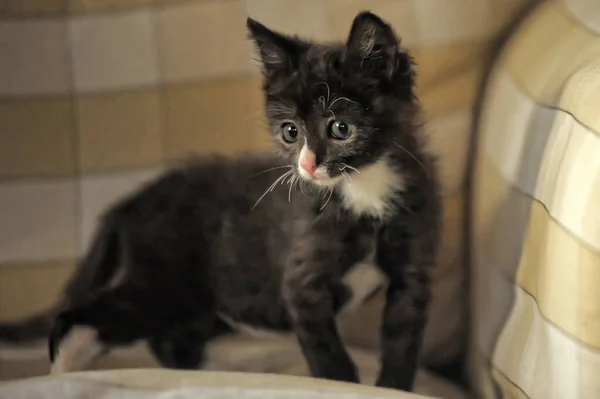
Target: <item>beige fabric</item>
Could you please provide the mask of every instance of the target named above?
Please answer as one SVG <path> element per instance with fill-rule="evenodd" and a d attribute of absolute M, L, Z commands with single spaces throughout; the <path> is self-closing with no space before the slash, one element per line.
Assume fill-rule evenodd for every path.
<path fill-rule="evenodd" d="M 506 397 L 555 399 L 600 397 L 600 301 L 597 288 L 600 278 L 600 149 L 600 3 L 592 0 L 566 0 L 545 3 L 520 27 L 505 50 L 489 82 L 481 124 L 474 207 L 473 324 L 472 368 L 477 387 L 483 398 Z"/>
<path fill-rule="evenodd" d="M 259 78 L 244 31 L 244 18 L 248 14 L 275 28 L 327 40 L 344 38 L 353 16 L 361 9 L 371 9 L 390 21 L 416 57 L 419 75 L 417 91 L 425 109 L 434 152 L 440 155 L 444 180 L 445 224 L 443 248 L 434 278 L 434 303 L 425 341 L 424 361 L 437 364 L 458 355 L 464 342 L 466 297 L 463 262 L 461 258 L 463 179 L 472 103 L 491 38 L 527 0 L 180 0 L 0 0 L 0 193 L 0 319 L 5 320 L 43 309 L 54 300 L 77 259 L 87 247 L 99 213 L 107 206 L 160 172 L 167 164 L 189 153 L 233 153 L 268 149 L 263 120 Z M 348 341 L 374 350 L 377 343 L 381 296 L 345 325 Z M 0 377 L 41 375 L 45 370 L 13 359 L 0 363 Z M 584 15 L 587 9 L 579 7 L 572 11 Z"/>
<path fill-rule="evenodd" d="M 190 399 L 194 398 L 215 399 L 247 398 L 258 399 L 306 399 L 326 396 L 335 399 L 423 399 L 427 397 L 408 393 L 327 381 L 284 376 L 214 372 L 188 372 L 161 370 L 121 370 L 117 371 L 80 373 L 56 378 L 39 378 L 0 386 L 0 399 L 56 398 L 119 399 Z"/>
<path fill-rule="evenodd" d="M 433 0 L 334 0 L 330 1 L 262 0 L 66 0 L 1 0 L 0 9 L 0 121 L 0 285 L 10 287 L 0 291 L 0 319 L 7 319 L 43 309 L 54 298 L 76 259 L 87 246 L 100 210 L 161 171 L 162 166 L 189 153 L 254 151 L 268 148 L 261 112 L 260 82 L 243 28 L 246 13 L 275 28 L 323 40 L 340 39 L 346 35 L 352 18 L 361 9 L 370 9 L 392 22 L 419 63 L 419 93 L 428 114 L 434 150 L 442 155 L 445 190 L 448 195 L 445 242 L 440 264 L 432 322 L 427 339 L 428 357 L 439 362 L 458 353 L 464 329 L 463 270 L 459 252 L 463 174 L 470 111 L 486 46 L 493 34 L 523 2 L 511 0 L 463 0 L 452 2 Z M 353 334 L 365 342 L 377 343 L 373 328 Z"/>
<path fill-rule="evenodd" d="M 205 367 L 210 370 L 224 370 L 241 372 L 279 374 L 305 377 L 309 375 L 305 360 L 293 336 L 282 336 L 271 338 L 239 335 L 225 337 L 210 343 L 207 349 L 207 363 Z M 21 378 L 31 375 L 45 375 L 49 368 L 45 344 L 41 343 L 38 347 L 31 347 L 26 350 L 18 348 L 11 349 L 5 348 L 0 369 L 6 379 Z M 101 358 L 91 367 L 96 370 L 159 367 L 143 343 L 129 348 L 115 350 L 109 355 Z M 467 394 L 452 384 L 421 369 L 416 377 L 415 388 L 416 393 L 449 399 L 467 399 Z M 373 385 L 379 368 L 378 355 L 372 351 L 353 347 L 349 347 L 351 355 L 358 366 L 362 385 Z"/>

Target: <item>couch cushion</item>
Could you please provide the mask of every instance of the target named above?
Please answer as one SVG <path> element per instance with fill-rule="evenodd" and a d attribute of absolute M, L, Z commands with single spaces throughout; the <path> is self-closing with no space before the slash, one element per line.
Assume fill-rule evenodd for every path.
<path fill-rule="evenodd" d="M 91 372 L 55 377 L 39 378 L 11 383 L 0 387 L 0 397 L 13 399 L 40 398 L 53 398 L 124 399 L 191 399 L 195 398 L 218 399 L 246 398 L 251 399 L 308 399 L 322 397 L 337 399 L 425 399 L 427 397 L 404 392 L 315 379 L 285 376 L 244 373 L 199 372 L 141 369 L 143 370 L 118 370 L 106 372 Z"/>
<path fill-rule="evenodd" d="M 481 397 L 592 398 L 600 397 L 600 296 L 597 286 L 600 281 L 600 111 L 600 3 L 593 0 L 544 1 L 515 32 L 494 68 L 486 90 L 479 130 L 479 145 L 476 164 L 473 211 L 473 335 L 476 339 L 471 347 L 472 373 Z"/>

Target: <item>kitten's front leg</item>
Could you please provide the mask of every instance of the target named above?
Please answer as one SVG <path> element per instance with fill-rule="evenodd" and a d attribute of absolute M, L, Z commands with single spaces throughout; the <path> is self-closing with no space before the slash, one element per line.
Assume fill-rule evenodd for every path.
<path fill-rule="evenodd" d="M 283 293 L 295 332 L 313 377 L 352 382 L 359 382 L 357 371 L 340 338 L 335 321 L 335 288 L 339 282 L 339 276 L 333 271 L 337 266 L 339 252 L 332 241 L 313 236 L 298 243 L 294 249 L 284 272 Z"/>
<path fill-rule="evenodd" d="M 390 275 L 390 282 L 388 287 L 381 329 L 381 369 L 376 385 L 378 386 L 402 390 L 411 391 L 417 368 L 420 349 L 426 323 L 430 294 L 428 278 L 420 265 L 409 264 L 405 266 L 402 277 Z"/>
<path fill-rule="evenodd" d="M 388 226 L 381 232 L 378 244 L 377 261 L 381 269 L 387 274 L 389 281 L 381 329 L 381 369 L 376 385 L 384 387 L 408 391 L 412 390 L 425 328 L 428 316 L 428 311 L 431 293 L 430 273 L 436 259 L 439 236 L 438 214 L 432 213 L 420 219 Z"/>

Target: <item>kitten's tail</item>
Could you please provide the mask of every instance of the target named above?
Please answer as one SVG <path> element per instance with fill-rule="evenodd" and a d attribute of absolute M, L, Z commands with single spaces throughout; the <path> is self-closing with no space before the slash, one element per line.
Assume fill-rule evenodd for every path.
<path fill-rule="evenodd" d="M 53 329 L 54 320 L 58 313 L 67 307 L 82 303 L 100 288 L 110 284 L 119 267 L 121 255 L 121 241 L 118 226 L 113 217 L 105 217 L 95 236 L 90 249 L 80 263 L 75 273 L 67 283 L 61 300 L 49 309 L 34 315 L 12 322 L 0 323 L 0 342 L 19 344 L 27 343 L 47 338 Z"/>
<path fill-rule="evenodd" d="M 10 343 L 25 343 L 38 340 L 48 336 L 50 333 L 56 313 L 54 308 L 43 312 L 23 319 L 13 323 L 0 323 L 0 341 Z"/>

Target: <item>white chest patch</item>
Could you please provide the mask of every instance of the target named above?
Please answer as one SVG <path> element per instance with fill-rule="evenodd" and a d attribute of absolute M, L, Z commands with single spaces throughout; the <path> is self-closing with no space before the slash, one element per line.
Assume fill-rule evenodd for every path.
<path fill-rule="evenodd" d="M 358 172 L 352 173 L 351 180 L 345 181 L 341 184 L 341 191 L 344 207 L 351 211 L 357 215 L 367 215 L 379 218 L 383 218 L 389 209 L 390 201 L 394 193 L 399 190 L 404 190 L 405 182 L 401 174 L 392 169 L 387 160 L 381 160 L 374 164 L 363 168 Z"/>

